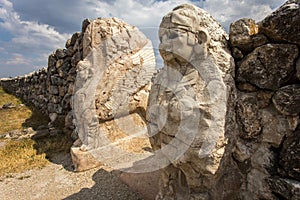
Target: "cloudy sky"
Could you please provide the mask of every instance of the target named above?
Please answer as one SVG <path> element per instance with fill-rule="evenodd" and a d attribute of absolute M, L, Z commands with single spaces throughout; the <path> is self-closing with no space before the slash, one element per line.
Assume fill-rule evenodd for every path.
<path fill-rule="evenodd" d="M 0 78 L 3 77 L 22 75 L 43 67 L 47 66 L 47 59 L 49 54 L 57 48 L 64 48 L 65 42 L 73 33 L 81 31 L 81 22 L 86 18 L 109 17 L 117 17 L 131 24 L 136 26 L 150 38 L 153 42 L 154 46 L 158 46 L 157 30 L 162 17 L 164 15 L 177 5 L 184 3 L 191 3 L 203 8 L 209 12 L 227 31 L 231 22 L 244 17 L 253 19 L 259 21 L 283 4 L 286 0 L 207 0 L 203 1 L 199 0 L 0 0 Z"/>

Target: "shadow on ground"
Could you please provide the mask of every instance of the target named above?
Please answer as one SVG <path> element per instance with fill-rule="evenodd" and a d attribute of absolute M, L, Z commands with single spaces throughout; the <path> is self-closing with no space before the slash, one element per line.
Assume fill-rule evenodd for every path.
<path fill-rule="evenodd" d="M 66 198 L 63 200 L 119 200 L 142 200 L 142 199 L 139 194 L 136 193 L 132 191 L 131 190 L 128 186 L 121 182 L 117 176 L 112 173 L 106 171 L 102 169 L 100 169 L 94 174 L 92 178 L 95 183 L 95 185 L 91 188 L 85 188 L 81 189 L 81 191 Z"/>
<path fill-rule="evenodd" d="M 47 127 L 49 120 L 49 118 L 44 114 L 40 111 L 34 107 L 30 105 L 26 105 L 31 111 L 31 116 L 27 119 L 25 121 L 22 125 L 23 128 L 27 128 L 31 127 L 33 130 L 37 130 L 38 128 L 42 126 Z"/>
<path fill-rule="evenodd" d="M 47 159 L 54 164 L 61 165 L 65 170 L 74 172 L 70 153 L 70 148 L 73 144 L 73 140 L 69 134 L 62 131 L 64 127 L 64 117 L 58 118 L 57 122 L 53 124 L 49 128 L 49 118 L 32 106 L 28 105 L 25 107 L 31 110 L 31 115 L 22 125 L 22 130 L 17 130 L 23 133 L 25 129 L 30 130 L 29 132 L 34 134 L 31 138 L 34 142 L 33 146 L 37 153 L 38 154 L 44 154 Z M 102 169 L 93 174 L 92 179 L 95 183 L 91 188 L 83 188 L 78 192 L 67 197 L 66 200 L 74 200 L 78 199 L 91 200 L 97 199 L 101 200 L 105 200 L 109 199 L 113 200 L 124 199 L 133 200 L 144 199 L 137 192 L 132 191 L 132 187 L 142 186 L 143 188 L 152 187 L 152 184 L 157 185 L 157 184 L 153 179 L 149 178 L 150 174 L 145 178 L 149 181 L 146 185 L 144 181 L 145 179 L 144 175 L 122 173 L 117 171 L 109 172 Z M 157 194 L 154 191 L 152 195 Z M 77 177 L 81 177 L 79 173 Z M 151 193 L 151 189 L 147 191 Z"/>
<path fill-rule="evenodd" d="M 34 147 L 38 154 L 45 154 L 46 159 L 53 163 L 61 165 L 68 171 L 73 171 L 72 161 L 70 155 L 70 149 L 73 143 L 74 142 L 69 133 L 65 133 L 63 130 L 64 126 L 64 116 L 60 117 L 55 123 L 51 125 L 51 130 L 48 125 L 49 121 L 50 121 L 48 117 L 39 110 L 30 105 L 28 107 L 32 112 L 31 116 L 22 124 L 22 128 L 32 128 L 35 133 L 31 138 L 35 142 Z"/>

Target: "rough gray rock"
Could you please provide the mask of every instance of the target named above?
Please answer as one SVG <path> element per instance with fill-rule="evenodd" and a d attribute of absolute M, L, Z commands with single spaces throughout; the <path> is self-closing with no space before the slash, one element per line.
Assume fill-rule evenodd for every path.
<path fill-rule="evenodd" d="M 254 20 L 250 19 L 243 18 L 235 22 L 230 25 L 230 31 L 229 38 L 230 42 L 233 47 L 237 47 L 240 50 L 247 53 L 247 52 L 251 52 L 254 48 L 261 46 L 267 43 L 268 39 L 263 35 L 262 34 L 258 34 L 258 27 Z M 235 58 L 241 58 L 242 56 L 235 49 L 234 54 L 236 55 Z"/>
<path fill-rule="evenodd" d="M 277 110 L 284 115 L 291 115 L 296 116 L 300 114 L 300 85 L 298 84 L 293 84 L 295 85 L 290 85 L 280 88 L 275 94 L 272 99 L 273 102 Z"/>
<path fill-rule="evenodd" d="M 291 133 L 291 132 L 288 120 L 286 116 L 282 115 L 276 111 L 273 106 L 269 106 L 269 107 L 264 109 L 261 111 L 262 125 L 262 141 L 268 143 L 277 148 L 281 145 L 283 140 L 286 134 L 287 135 Z"/>
<path fill-rule="evenodd" d="M 283 42 L 288 42 L 300 45 L 300 37 L 299 33 L 300 21 L 300 0 L 289 0 L 277 10 L 263 20 L 259 23 L 259 32 L 265 34 L 269 38 L 274 41 Z"/>
<path fill-rule="evenodd" d="M 66 57 L 67 56 L 66 51 L 65 49 L 57 49 L 55 53 L 55 54 L 57 58 L 58 59 L 62 59 Z"/>
<path fill-rule="evenodd" d="M 259 110 L 257 98 L 255 94 L 256 93 L 252 94 L 241 94 L 239 95 L 239 99 L 237 101 L 237 121 L 242 129 L 242 131 L 240 131 L 240 137 L 244 139 L 253 139 L 257 137 L 261 132 L 262 128 L 260 115 L 259 114 Z"/>
<path fill-rule="evenodd" d="M 299 57 L 296 63 L 296 75 L 299 80 L 300 80 L 300 57 Z"/>
<path fill-rule="evenodd" d="M 283 146 L 280 152 L 280 156 L 279 163 L 283 170 L 281 173 L 283 176 L 287 176 L 293 179 L 300 181 L 300 133 L 300 129 L 298 128 L 295 132 L 287 136 L 283 143 Z"/>
<path fill-rule="evenodd" d="M 286 44 L 268 44 L 257 48 L 244 59 L 238 66 L 237 77 L 239 82 L 248 82 L 255 85 L 260 88 L 263 89 L 277 90 L 279 88 L 284 84 L 288 82 L 291 77 L 295 67 L 294 64 L 298 56 L 298 49 L 296 45 Z"/>
<path fill-rule="evenodd" d="M 290 179 L 285 179 L 278 177 L 271 177 L 273 178 L 269 178 L 268 181 L 269 186 L 273 193 L 275 193 L 278 197 L 278 199 L 297 200 L 299 199 L 300 193 L 300 182 L 295 181 Z"/>

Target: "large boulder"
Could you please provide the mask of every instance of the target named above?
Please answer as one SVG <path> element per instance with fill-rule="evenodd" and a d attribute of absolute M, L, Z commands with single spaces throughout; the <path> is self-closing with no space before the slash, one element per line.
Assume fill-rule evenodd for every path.
<path fill-rule="evenodd" d="M 300 84 L 292 84 L 294 85 L 289 85 L 281 88 L 276 92 L 272 99 L 275 106 L 280 113 L 284 115 L 289 115 L 296 116 L 300 114 Z"/>
<path fill-rule="evenodd" d="M 268 37 L 274 41 L 281 42 L 286 42 L 293 43 L 299 45 L 300 45 L 300 36 L 299 32 L 300 22 L 300 0 L 289 0 L 277 10 L 270 15 L 268 16 L 258 24 L 259 28 L 259 32 L 264 34 Z"/>
<path fill-rule="evenodd" d="M 258 26 L 253 19 L 250 19 L 244 18 L 235 22 L 230 25 L 230 33 L 229 37 L 231 45 L 235 47 L 244 52 L 250 52 L 255 48 L 262 45 L 266 44 L 268 41 L 266 37 L 262 34 L 258 34 Z"/>
<path fill-rule="evenodd" d="M 288 44 L 267 44 L 257 48 L 251 53 L 245 57 L 238 66 L 237 75 L 238 81 L 243 82 L 248 82 L 262 89 L 276 90 L 286 83 L 290 80 L 295 69 L 295 62 L 298 56 L 298 49 L 296 45 Z"/>

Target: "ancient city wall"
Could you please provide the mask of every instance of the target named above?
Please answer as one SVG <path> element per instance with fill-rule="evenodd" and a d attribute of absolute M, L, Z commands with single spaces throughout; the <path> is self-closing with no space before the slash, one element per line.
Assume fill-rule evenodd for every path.
<path fill-rule="evenodd" d="M 58 49 L 48 56 L 48 67 L 39 70 L 23 76 L 12 78 L 1 79 L 1 86 L 7 91 L 13 94 L 39 109 L 50 117 L 52 121 L 58 120 L 63 121 L 65 116 L 69 115 L 66 122 L 67 128 L 73 129 L 72 122 L 72 117 L 70 117 L 71 105 L 70 103 L 73 92 L 73 87 L 76 77 L 76 65 L 83 57 L 82 51 L 83 47 L 82 40 L 83 34 L 90 21 L 85 20 L 82 25 L 82 32 L 73 34 L 71 38 L 66 41 L 65 49 Z"/>
<path fill-rule="evenodd" d="M 300 21 L 300 0 L 289 0 L 283 6 L 260 22 L 249 19 L 241 19 L 231 24 L 229 36 L 208 13 L 192 6 L 181 6 L 174 10 L 187 9 L 195 11 L 202 21 L 197 24 L 192 24 L 186 31 L 198 32 L 197 41 L 202 40 L 197 51 L 201 57 L 193 57 L 191 68 L 187 63 L 175 64 L 170 60 L 165 61 L 174 71 L 173 76 L 166 76 L 171 71 L 163 68 L 154 81 L 147 108 L 145 95 L 149 95 L 148 82 L 135 86 L 139 92 L 130 93 L 128 102 L 133 102 L 133 107 L 128 109 L 127 115 L 138 108 L 144 108 L 154 112 L 147 119 L 151 145 L 155 151 L 168 146 L 167 152 L 162 152 L 169 160 L 169 166 L 163 166 L 157 199 L 275 199 L 300 199 L 300 130 L 299 126 L 300 102 L 300 37 L 299 33 Z M 23 77 L 1 80 L 1 86 L 42 110 L 50 116 L 58 114 L 66 118 L 66 126 L 88 127 L 88 131 L 93 128 L 93 116 L 84 118 L 88 122 L 81 122 L 80 116 L 74 121 L 70 102 L 73 94 L 78 69 L 77 65 L 81 60 L 82 81 L 80 78 L 76 87 L 78 91 L 93 76 L 84 76 L 95 72 L 85 74 L 85 69 L 93 68 L 89 63 L 84 61 L 84 47 L 83 34 L 90 23 L 87 19 L 83 24 L 82 33 L 75 33 L 66 44 L 66 49 L 59 49 L 49 56 L 48 67 Z M 121 79 L 125 85 L 112 81 L 116 87 L 125 88 L 123 92 L 114 93 L 116 88 L 110 86 L 108 91 L 104 90 L 106 84 L 97 83 L 99 93 L 92 99 L 99 119 L 108 120 L 99 128 L 105 129 L 107 134 L 114 134 L 113 130 L 118 126 L 111 121 L 118 113 L 110 112 L 123 109 L 111 108 L 111 97 L 123 99 L 122 93 L 132 87 L 125 86 L 126 77 Z M 86 154 L 95 148 L 93 141 L 97 141 L 97 135 L 92 134 L 91 144 L 81 140 L 73 148 L 74 163 L 84 169 L 98 165 Z M 128 51 L 132 46 L 128 46 L 125 54 L 130 56 L 129 68 L 135 65 L 139 70 L 145 67 L 140 60 L 136 60 L 134 54 L 140 51 L 142 56 L 145 43 L 138 43 L 139 51 Z M 177 151 L 180 143 L 187 132 L 193 134 L 196 139 L 191 141 L 183 153 L 172 158 L 168 153 Z M 173 27 L 168 15 L 164 18 L 161 28 L 178 28 L 181 14 L 175 14 L 178 20 Z M 112 72 L 126 65 L 122 60 L 117 60 L 106 73 L 114 76 Z M 171 148 L 175 132 L 183 127 L 186 132 L 176 141 L 175 148 Z M 211 72 L 215 75 L 208 78 L 203 75 L 208 72 L 197 67 L 215 66 Z M 123 49 L 121 44 L 123 40 L 113 40 L 112 46 L 118 46 L 112 56 Z M 223 94 L 225 102 L 209 103 L 207 99 L 216 97 L 220 100 L 218 96 Z M 169 98 L 170 94 L 164 89 L 168 87 L 176 89 L 176 98 Z M 218 81 L 213 88 L 205 88 L 205 81 Z M 150 80 L 153 71 L 145 71 L 147 80 Z M 210 129 L 216 118 L 219 124 L 216 129 Z M 144 123 L 143 116 L 134 116 L 139 123 Z M 85 48 L 86 53 L 102 49 L 96 48 Z M 165 59 L 169 59 L 167 52 L 160 52 Z M 190 123 L 195 119 L 200 127 Z M 82 109 L 79 101 L 76 105 L 78 110 Z M 187 108 L 182 112 L 178 112 L 178 108 Z M 105 83 L 111 82 L 107 75 Z M 201 148 L 203 144 L 208 145 L 206 149 Z M 105 30 L 101 33 L 112 35 Z M 82 135 L 82 140 L 90 135 Z M 102 147 L 98 142 L 96 147 Z M 101 43 L 100 38 L 96 46 Z M 138 106 L 143 102 L 143 106 Z"/>
<path fill-rule="evenodd" d="M 232 155 L 235 163 L 231 169 L 237 172 L 236 177 L 240 178 L 228 183 L 240 190 L 239 198 L 246 199 L 299 199 L 300 189 L 300 176 L 299 172 L 300 162 L 300 136 L 299 132 L 300 96 L 300 59 L 299 55 L 300 39 L 299 29 L 300 25 L 300 0 L 291 0 L 260 22 L 256 23 L 251 19 L 241 19 L 231 24 L 229 37 L 233 55 L 236 65 L 236 77 L 237 93 L 236 110 L 238 130 L 238 135 Z"/>
<path fill-rule="evenodd" d="M 300 163 L 300 144 L 299 125 L 300 103 L 299 54 L 300 0 L 290 0 L 276 11 L 257 24 L 253 19 L 241 19 L 231 24 L 228 42 L 230 46 L 222 45 L 223 39 L 228 37 L 208 13 L 201 9 L 188 5 L 178 6 L 164 17 L 160 26 L 160 38 L 168 38 L 175 31 L 180 29 L 181 38 L 178 42 L 173 39 L 161 41 L 161 54 L 165 61 L 165 65 L 156 78 L 152 87 L 149 99 L 148 111 L 155 110 L 148 117 L 150 140 L 153 148 L 164 156 L 171 164 L 161 170 L 159 189 L 157 199 L 254 199 L 299 199 L 300 189 L 299 175 Z M 233 55 L 235 66 L 226 61 Z M 180 52 L 176 46 L 179 42 L 185 52 Z M 171 45 L 173 54 L 163 50 Z M 188 35 L 188 42 L 185 42 L 184 35 Z M 235 79 L 231 85 L 231 77 Z M 232 54 L 226 54 L 231 50 Z"/>

